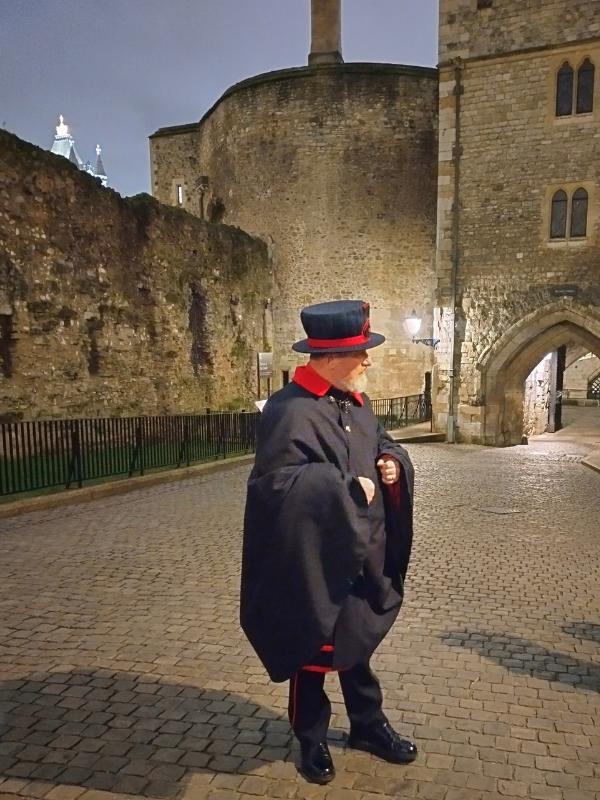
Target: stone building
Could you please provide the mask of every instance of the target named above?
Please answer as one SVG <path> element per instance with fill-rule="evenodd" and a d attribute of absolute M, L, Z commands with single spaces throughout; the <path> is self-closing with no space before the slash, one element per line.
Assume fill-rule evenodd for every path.
<path fill-rule="evenodd" d="M 600 22 L 596 0 L 536 0 L 526 6 L 518 0 L 440 0 L 439 85 L 436 71 L 388 65 L 344 64 L 341 57 L 340 0 L 312 0 L 312 47 L 307 67 L 259 76 L 232 87 L 198 123 L 158 130 L 151 138 L 152 186 L 156 197 L 200 215 L 229 221 L 265 238 L 273 254 L 275 281 L 272 302 L 275 360 L 285 380 L 293 363 L 288 344 L 299 335 L 297 312 L 301 305 L 330 297 L 366 296 L 372 299 L 374 324 L 390 338 L 378 360 L 373 395 L 386 396 L 420 391 L 434 356 L 434 419 L 437 430 L 446 430 L 449 439 L 497 444 L 519 444 L 524 434 L 552 424 L 565 366 L 577 351 L 600 353 L 598 246 L 599 103 L 595 67 L 600 57 Z M 440 339 L 436 354 L 410 340 L 403 323 L 413 307 L 426 324 L 423 335 Z M 437 203 L 436 277 L 431 269 L 435 238 L 432 217 Z M 436 129 L 438 133 L 437 189 L 430 189 L 435 176 Z"/>
<path fill-rule="evenodd" d="M 0 136 L 0 157 L 4 157 L 0 191 L 0 359 L 3 408 L 22 414 L 197 410 L 205 404 L 246 403 L 256 393 L 255 351 L 273 349 L 276 388 L 287 381 L 297 361 L 289 345 L 302 335 L 297 311 L 305 304 L 338 297 L 363 297 L 371 300 L 373 325 L 389 339 L 375 354 L 371 394 L 380 397 L 418 393 L 432 380 L 435 427 L 453 440 L 501 445 L 521 443 L 523 436 L 560 426 L 560 395 L 582 401 L 600 390 L 600 250 L 600 115 L 600 14 L 595 0 L 440 0 L 439 69 L 385 64 L 343 63 L 341 43 L 341 0 L 312 0 L 312 44 L 307 66 L 257 76 L 232 86 L 198 122 L 161 129 L 150 137 L 153 194 L 173 210 L 143 198 L 125 202 L 64 162 Z M 404 323 L 414 310 L 425 324 L 418 335 L 439 342 L 436 349 L 413 341 Z"/>
<path fill-rule="evenodd" d="M 271 291 L 270 265 L 266 245 L 238 229 L 204 222 L 177 209 L 163 206 L 146 194 L 125 200 L 67 161 L 0 130 L 0 420 L 7 421 L 45 417 L 112 416 L 203 411 L 207 408 L 247 407 L 256 390 L 254 353 L 264 348 L 264 304 Z"/>
<path fill-rule="evenodd" d="M 402 323 L 414 308 L 432 333 L 435 281 L 437 146 L 437 70 L 388 64 L 344 63 L 341 55 L 340 0 L 313 0 L 312 43 L 308 66 L 259 75 L 232 86 L 197 123 L 159 129 L 151 138 L 152 193 L 162 202 L 180 206 L 198 216 L 239 226 L 267 241 L 273 258 L 274 280 L 272 303 L 275 388 L 285 382 L 296 364 L 304 360 L 290 350 L 291 343 L 302 336 L 298 309 L 311 302 L 348 297 L 369 298 L 374 328 L 387 334 L 388 342 L 376 351 L 371 394 L 382 397 L 421 393 L 427 371 L 431 370 L 432 350 L 422 344 L 413 344 Z"/>
<path fill-rule="evenodd" d="M 600 354 L 600 286 L 599 259 L 600 94 L 594 68 L 600 63 L 600 17 L 596 0 L 462 0 L 440 0 L 440 139 L 439 156 L 436 336 L 442 340 L 437 350 L 434 407 L 437 428 L 448 429 L 450 439 L 497 444 L 518 444 L 523 436 L 524 382 L 548 352 L 556 362 L 551 389 L 560 392 L 568 352 Z M 548 401 L 550 413 L 557 397 Z"/>

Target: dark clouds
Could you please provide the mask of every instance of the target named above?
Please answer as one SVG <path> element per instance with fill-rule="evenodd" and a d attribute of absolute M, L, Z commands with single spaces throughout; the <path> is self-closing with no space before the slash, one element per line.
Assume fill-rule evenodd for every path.
<path fill-rule="evenodd" d="M 104 161 L 111 185 L 124 195 L 149 190 L 148 135 L 159 127 L 196 121 L 230 85 L 257 73 L 306 63 L 309 46 L 309 0 L 0 0 L 0 124 L 25 139 L 48 148 L 61 112 L 76 138 L 77 149 L 84 160 L 94 159 L 96 142 L 102 144 Z M 376 61 L 426 65 L 436 64 L 437 28 L 437 0 L 343 0 L 343 53 L 346 61 Z"/>

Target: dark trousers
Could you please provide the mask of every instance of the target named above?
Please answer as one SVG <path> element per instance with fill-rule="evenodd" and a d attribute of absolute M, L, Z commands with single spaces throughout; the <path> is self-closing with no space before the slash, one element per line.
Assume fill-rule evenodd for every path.
<path fill-rule="evenodd" d="M 331 704 L 324 690 L 325 673 L 300 670 L 290 678 L 288 711 L 291 727 L 301 744 L 315 744 L 326 739 L 331 713 Z M 338 673 L 343 696 L 352 730 L 361 729 L 387 720 L 382 710 L 382 695 L 379 683 L 368 664 L 360 664 Z"/>

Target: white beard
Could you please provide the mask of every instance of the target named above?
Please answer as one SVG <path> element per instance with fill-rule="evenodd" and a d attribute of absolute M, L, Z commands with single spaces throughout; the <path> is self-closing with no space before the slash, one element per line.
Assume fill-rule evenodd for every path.
<path fill-rule="evenodd" d="M 361 393 L 366 392 L 368 385 L 368 378 L 366 372 L 363 373 L 352 379 L 341 382 L 341 387 L 344 391 Z"/>

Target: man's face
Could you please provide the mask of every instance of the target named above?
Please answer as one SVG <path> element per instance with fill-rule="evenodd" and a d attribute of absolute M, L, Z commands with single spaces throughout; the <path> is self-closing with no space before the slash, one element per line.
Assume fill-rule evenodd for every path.
<path fill-rule="evenodd" d="M 368 352 L 364 349 L 363 351 L 353 352 L 337 356 L 329 361 L 330 372 L 332 383 L 340 388 L 351 392 L 356 391 L 360 392 L 365 391 L 367 383 L 366 371 L 372 364 Z"/>

